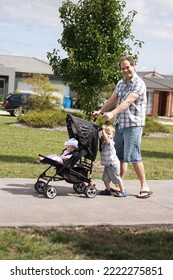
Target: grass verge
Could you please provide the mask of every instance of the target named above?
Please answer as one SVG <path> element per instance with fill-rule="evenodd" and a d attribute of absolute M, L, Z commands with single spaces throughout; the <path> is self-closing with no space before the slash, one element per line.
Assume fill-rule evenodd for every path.
<path fill-rule="evenodd" d="M 73 227 L 45 228 L 9 229 L 0 229 L 0 259 L 13 260 L 11 259 L 22 260 L 26 259 L 31 260 L 54 260 L 52 259 L 61 260 L 81 260 L 124 260 L 151 260 L 155 259 L 160 260 L 173 260 L 173 226 L 139 226 L 135 226 L 131 227 L 127 226 L 98 226 L 96 227 Z"/>

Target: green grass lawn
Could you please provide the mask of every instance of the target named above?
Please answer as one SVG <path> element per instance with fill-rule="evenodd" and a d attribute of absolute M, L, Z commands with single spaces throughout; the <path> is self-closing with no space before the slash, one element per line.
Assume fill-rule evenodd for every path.
<path fill-rule="evenodd" d="M 0 177 L 19 178 L 36 178 L 42 171 L 42 166 L 35 163 L 35 159 L 36 159 L 39 153 L 44 155 L 54 153 L 60 153 L 64 147 L 64 142 L 68 136 L 67 132 L 63 132 L 37 129 L 33 128 L 24 128 L 13 126 L 16 122 L 16 118 L 9 116 L 0 116 L 0 141 L 1 145 L 0 154 Z"/>
<path fill-rule="evenodd" d="M 173 226 L 167 226 L 161 227 L 157 226 L 153 227 L 147 226 L 135 226 L 131 227 L 121 226 L 98 226 L 96 227 L 80 227 L 46 228 L 38 228 L 0 229 L 0 259 L 6 260 L 15 259 L 21 260 L 25 259 L 32 260 L 49 260 L 53 259 L 60 260 L 76 260 L 80 259 L 85 260 L 99 260 L 103 259 L 108 260 L 173 260 Z"/>
<path fill-rule="evenodd" d="M 169 225 L 161 226 L 158 225 L 153 227 L 147 226 L 120 227 L 118 226 L 86 227 L 40 228 L 0 228 L 0 259 L 12 260 L 17 259 L 22 260 L 26 259 L 30 260 L 39 259 L 61 259 L 68 260 L 86 259 L 124 260 L 122 259 L 140 260 L 144 259 L 169 260 L 173 260 L 173 226 Z M 37 178 L 42 171 L 42 166 L 34 162 L 39 152 L 45 155 L 49 153 L 60 153 L 63 148 L 63 143 L 68 137 L 67 132 L 26 128 L 14 126 L 16 119 L 10 116 L 0 116 L 0 141 L 1 145 L 0 154 L 0 177 L 22 178 Z M 153 179 L 157 180 L 168 179 L 173 179 L 173 137 L 167 137 L 157 138 L 149 137 L 143 137 L 142 148 L 143 160 L 145 167 L 147 179 Z M 137 179 L 130 164 L 126 179 Z M 101 178 L 100 172 L 93 172 L 93 177 L 97 178 Z M 171 131 L 173 134 L 173 127 L 171 126 Z M 96 160 L 99 161 L 99 153 Z"/>
<path fill-rule="evenodd" d="M 0 177 L 19 178 L 37 178 L 42 171 L 42 166 L 35 163 L 38 153 L 45 155 L 53 153 L 59 154 L 64 147 L 64 142 L 68 137 L 67 131 L 65 132 L 54 130 L 46 130 L 13 126 L 17 119 L 10 116 L 0 116 L 0 141 L 1 145 L 0 154 Z M 151 137 L 143 137 L 142 146 L 143 161 L 145 166 L 146 175 L 147 179 L 161 180 L 162 179 L 173 179 L 173 137 L 163 137 L 159 138 Z M 129 163 L 129 167 L 126 179 L 137 179 L 135 174 L 131 165 Z M 93 171 L 93 178 L 101 178 L 101 173 Z M 99 161 L 99 152 L 96 160 Z"/>

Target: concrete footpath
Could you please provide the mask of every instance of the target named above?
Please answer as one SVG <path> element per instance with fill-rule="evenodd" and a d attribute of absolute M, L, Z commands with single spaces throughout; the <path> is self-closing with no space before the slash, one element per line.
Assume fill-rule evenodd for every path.
<path fill-rule="evenodd" d="M 34 186 L 36 179 L 8 178 L 0 178 L 0 226 L 3 227 L 38 226 L 53 226 L 108 225 L 137 225 L 152 224 L 173 224 L 173 180 L 161 181 L 148 181 L 150 188 L 153 192 L 152 196 L 147 199 L 141 199 L 135 198 L 139 191 L 139 181 L 129 180 L 125 180 L 127 194 L 127 198 L 117 198 L 113 196 L 102 196 L 98 195 L 94 198 L 88 198 L 84 195 L 80 195 L 74 192 L 72 184 L 69 184 L 64 181 L 52 182 L 49 184 L 56 186 L 59 194 L 53 199 L 49 199 L 35 191 Z M 103 186 L 101 180 L 93 180 L 98 190 L 102 190 Z"/>

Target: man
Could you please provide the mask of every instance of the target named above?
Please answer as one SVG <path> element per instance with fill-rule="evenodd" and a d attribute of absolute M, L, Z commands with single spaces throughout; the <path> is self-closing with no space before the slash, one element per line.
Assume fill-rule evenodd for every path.
<path fill-rule="evenodd" d="M 146 109 L 146 87 L 144 82 L 136 73 L 135 68 L 135 64 L 131 57 L 122 57 L 119 63 L 120 69 L 124 77 L 125 78 L 118 82 L 114 91 L 110 98 L 106 101 L 102 108 L 98 111 L 93 111 L 92 116 L 97 116 L 101 113 L 103 113 L 103 118 L 107 121 L 115 117 L 115 127 L 116 131 L 115 140 L 117 155 L 120 160 L 121 164 L 121 175 L 123 178 L 127 170 L 128 163 L 132 163 L 135 171 L 140 181 L 141 187 L 139 194 L 136 198 L 148 198 L 152 193 L 149 189 L 146 180 L 144 166 L 142 160 L 141 152 L 140 148 L 142 137 L 143 127 L 145 123 Z M 116 108 L 111 111 L 112 106 L 117 100 L 118 102 Z"/>

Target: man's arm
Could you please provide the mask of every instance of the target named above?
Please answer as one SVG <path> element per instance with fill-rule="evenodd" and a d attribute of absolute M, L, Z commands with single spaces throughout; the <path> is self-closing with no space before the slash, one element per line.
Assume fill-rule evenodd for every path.
<path fill-rule="evenodd" d="M 130 93 L 126 99 L 114 109 L 112 111 L 105 113 L 104 112 L 103 118 L 104 116 L 105 120 L 109 120 L 113 118 L 116 115 L 122 112 L 127 109 L 130 105 L 134 103 L 134 101 L 138 99 L 139 95 L 137 93 L 131 92 L 133 93 Z M 104 107 L 103 105 L 102 109 Z"/>
<path fill-rule="evenodd" d="M 118 97 L 117 93 L 112 93 L 111 97 L 106 101 L 100 110 L 96 111 L 95 110 L 92 114 L 93 117 L 97 117 L 100 113 L 108 112 L 113 106 L 117 100 L 118 98 Z"/>

